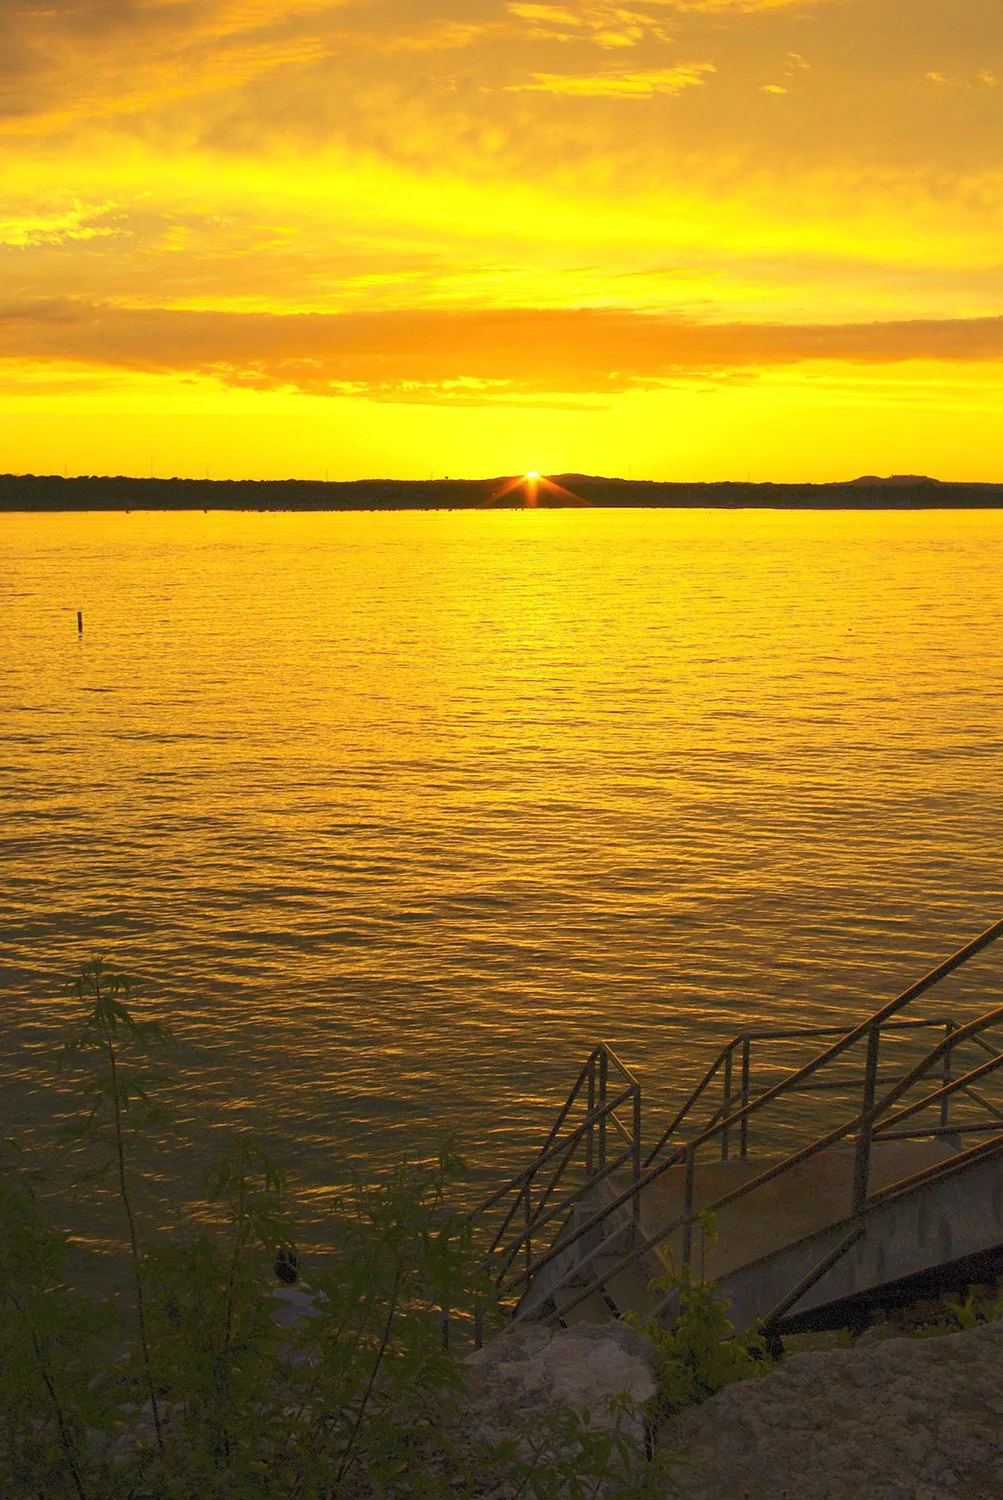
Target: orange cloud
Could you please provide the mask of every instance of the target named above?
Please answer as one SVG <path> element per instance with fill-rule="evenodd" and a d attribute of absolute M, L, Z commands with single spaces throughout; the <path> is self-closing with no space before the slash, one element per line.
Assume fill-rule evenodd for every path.
<path fill-rule="evenodd" d="M 372 398 L 494 400 L 507 395 L 600 394 L 659 386 L 674 379 L 820 361 L 865 365 L 895 364 L 907 361 L 1003 362 L 1003 318 L 927 320 L 845 325 L 718 324 L 604 309 L 418 310 L 399 313 L 280 315 L 132 309 L 52 301 L 0 308 L 0 357 L 152 373 L 212 376 L 226 385 L 265 389 L 289 388 L 313 394 L 363 394 Z"/>
<path fill-rule="evenodd" d="M 812 6 L 837 3 L 844 3 L 844 0 L 654 0 L 654 3 L 670 5 L 679 12 L 724 13 L 751 14 L 756 12 L 787 9 L 797 7 L 806 9 Z"/>

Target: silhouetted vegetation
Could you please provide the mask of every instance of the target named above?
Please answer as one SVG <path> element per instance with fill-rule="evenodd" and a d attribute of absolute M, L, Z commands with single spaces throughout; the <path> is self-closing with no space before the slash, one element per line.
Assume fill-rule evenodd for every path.
<path fill-rule="evenodd" d="M 480 1431 L 464 1418 L 464 1366 L 443 1341 L 440 1308 L 469 1313 L 489 1296 L 466 1218 L 448 1206 L 444 1190 L 463 1167 L 449 1150 L 433 1165 L 402 1167 L 377 1189 L 363 1189 L 334 1208 L 330 1251 L 299 1256 L 290 1194 L 282 1171 L 255 1142 L 243 1136 L 190 1202 L 155 1206 L 146 1143 L 171 1128 L 158 1099 L 164 1079 L 156 1060 L 171 1040 L 166 1029 L 136 1017 L 126 978 L 98 962 L 86 965 L 73 985 L 66 1031 L 54 1053 L 63 1085 L 54 1098 L 55 1126 L 47 1144 L 7 1142 L 0 1154 L 0 1494 L 8 1500 L 358 1500 L 368 1497 L 636 1496 L 649 1493 L 656 1469 L 614 1423 L 612 1431 L 558 1406 L 534 1415 L 512 1435 Z M 117 1244 L 107 1246 L 115 1276 L 87 1280 L 67 1225 L 92 1195 L 117 1204 Z M 310 1285 L 297 1284 L 302 1262 Z"/>
<path fill-rule="evenodd" d="M 22 476 L 0 475 L 0 511 L 229 510 L 284 510 L 297 511 L 522 508 L 526 501 L 521 485 L 500 494 L 507 480 L 364 480 L 348 482 L 157 479 L 120 476 Z M 1003 505 L 1003 485 L 943 483 L 910 475 L 884 480 L 870 477 L 844 484 L 661 483 L 571 474 L 552 476 L 584 506 L 633 508 L 897 509 L 936 508 L 993 508 Z M 537 502 L 539 508 L 561 508 L 574 502 L 541 487 Z"/>

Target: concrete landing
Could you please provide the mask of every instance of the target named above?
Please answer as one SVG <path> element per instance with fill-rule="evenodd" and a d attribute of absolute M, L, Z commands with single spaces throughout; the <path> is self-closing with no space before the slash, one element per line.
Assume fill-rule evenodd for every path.
<path fill-rule="evenodd" d="M 852 1148 L 837 1147 L 822 1152 L 717 1212 L 718 1243 L 704 1242 L 700 1228 L 695 1228 L 693 1246 L 695 1273 L 716 1282 L 740 1268 L 845 1220 L 851 1212 L 854 1153 Z M 870 1189 L 874 1192 L 951 1158 L 953 1151 L 943 1141 L 875 1143 L 872 1149 Z M 697 1163 L 695 1177 L 695 1204 L 701 1209 L 745 1182 L 750 1182 L 784 1158 L 761 1156 L 738 1161 Z M 672 1168 L 642 1192 L 641 1223 L 644 1236 L 650 1236 L 682 1214 L 684 1191 L 683 1166 Z M 655 1251 L 666 1270 L 677 1269 L 682 1265 L 682 1230 L 662 1241 Z M 631 1183 L 627 1176 L 615 1181 L 616 1192 L 626 1191 Z"/>

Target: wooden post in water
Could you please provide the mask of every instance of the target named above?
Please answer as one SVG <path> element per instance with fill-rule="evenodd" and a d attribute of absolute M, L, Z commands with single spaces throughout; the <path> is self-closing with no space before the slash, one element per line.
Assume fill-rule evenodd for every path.
<path fill-rule="evenodd" d="M 77 619 L 78 635 L 82 635 L 83 631 L 83 620 L 82 611 L 78 609 L 77 614 Z"/>

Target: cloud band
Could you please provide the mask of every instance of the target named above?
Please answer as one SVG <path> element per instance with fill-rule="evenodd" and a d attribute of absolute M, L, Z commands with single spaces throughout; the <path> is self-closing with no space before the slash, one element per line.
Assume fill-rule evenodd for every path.
<path fill-rule="evenodd" d="M 816 361 L 878 366 L 918 360 L 963 363 L 1003 361 L 1003 317 L 816 325 L 753 323 L 702 323 L 684 318 L 609 309 L 412 310 L 355 314 L 266 314 L 123 307 L 52 300 L 0 306 L 0 358 L 86 365 L 124 371 L 213 377 L 229 385 L 266 389 L 290 388 L 314 394 L 356 393 L 400 399 L 434 391 L 473 400 L 500 395 L 603 394 L 658 385 L 681 377 L 737 372 Z"/>

